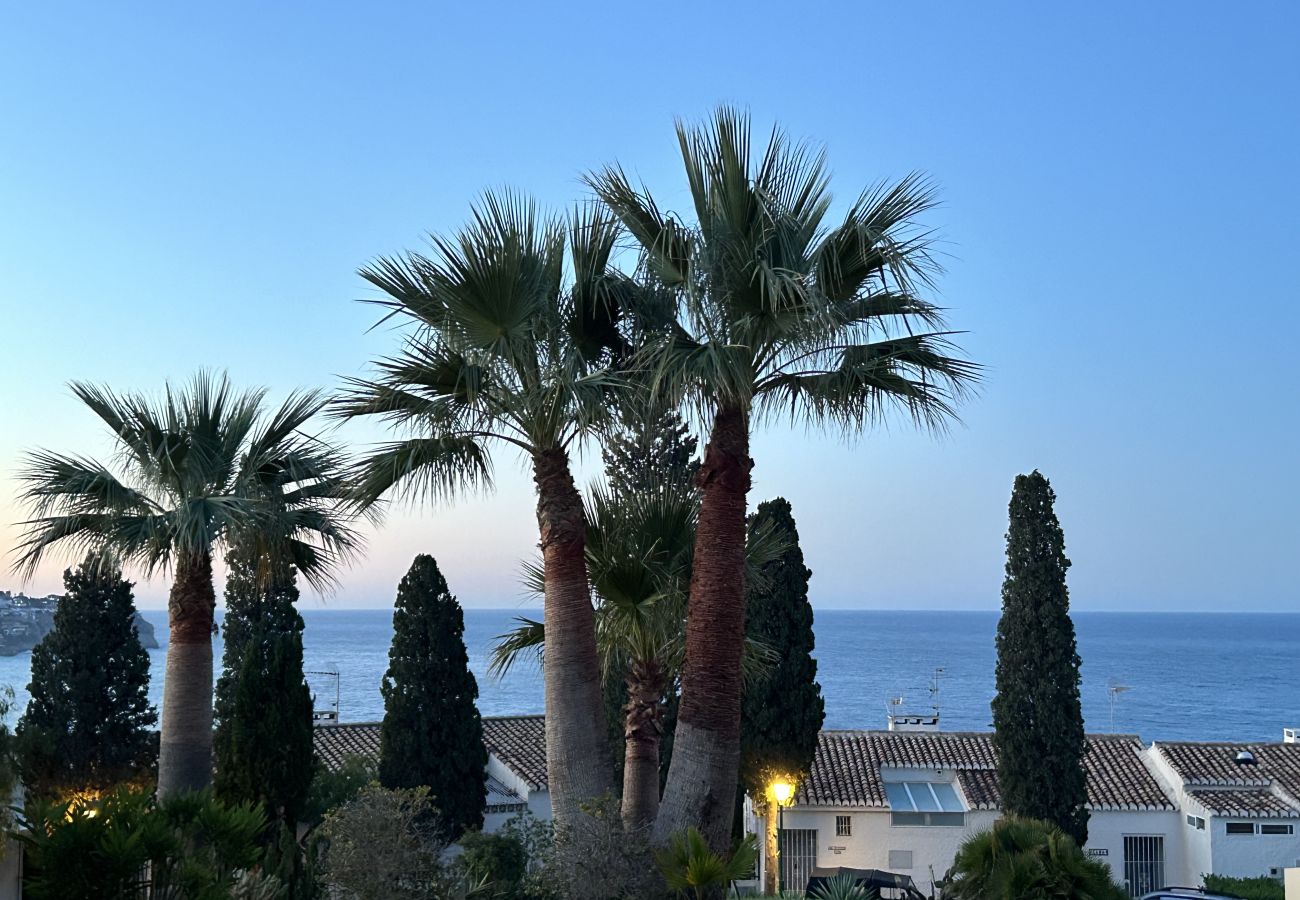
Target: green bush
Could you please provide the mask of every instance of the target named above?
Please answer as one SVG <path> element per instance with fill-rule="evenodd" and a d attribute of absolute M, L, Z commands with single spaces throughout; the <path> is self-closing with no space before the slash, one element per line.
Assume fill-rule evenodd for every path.
<path fill-rule="evenodd" d="M 458 863 L 472 882 L 485 885 L 487 894 L 500 898 L 515 898 L 519 896 L 520 886 L 527 872 L 528 860 L 527 851 L 520 839 L 509 833 L 490 834 L 479 832 L 471 832 L 464 835 L 459 843 L 463 851 Z"/>
<path fill-rule="evenodd" d="M 331 771 L 318 761 L 315 774 L 310 786 L 302 821 L 307 824 L 317 824 L 323 820 L 328 812 L 356 798 L 363 788 L 377 780 L 377 767 L 374 759 L 359 755 L 353 755 L 345 758 L 337 771 Z"/>
<path fill-rule="evenodd" d="M 97 800 L 83 798 L 61 803 L 29 801 L 12 836 L 25 845 L 28 865 L 23 894 L 37 900 L 100 900 L 107 897 L 143 897 L 152 889 L 152 896 L 183 898 L 187 900 L 229 900 L 238 880 L 245 895 L 280 899 L 284 892 L 264 878 L 256 885 L 242 875 L 257 865 L 262 855 L 256 840 L 265 826 L 265 814 L 252 804 L 227 805 L 213 799 L 209 792 L 175 794 L 157 802 L 150 793 L 121 788 Z"/>
<path fill-rule="evenodd" d="M 1284 886 L 1279 880 L 1270 877 L 1234 878 L 1207 874 L 1204 878 L 1204 887 L 1206 891 L 1233 895 L 1248 900 L 1284 900 Z"/>
<path fill-rule="evenodd" d="M 657 862 L 668 888 L 678 895 L 703 900 L 729 890 L 733 882 L 747 878 L 753 871 L 757 856 L 755 835 L 747 835 L 729 855 L 713 852 L 698 828 L 692 827 L 671 836 L 668 848 L 656 854 Z"/>
<path fill-rule="evenodd" d="M 970 837 L 959 849 L 952 868 L 944 880 L 943 896 L 952 900 L 1055 900 L 1064 896 L 1076 900 L 1123 900 L 1128 895 L 1113 882 L 1108 867 L 1087 857 L 1072 839 L 1050 823 L 1026 819 L 1005 819 L 997 822 L 992 829 Z"/>

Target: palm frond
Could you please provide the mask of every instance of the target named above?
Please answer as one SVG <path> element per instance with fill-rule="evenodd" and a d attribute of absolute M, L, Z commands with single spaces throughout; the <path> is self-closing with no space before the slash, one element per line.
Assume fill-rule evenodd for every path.
<path fill-rule="evenodd" d="M 510 631 L 496 637 L 488 672 L 497 677 L 504 677 L 515 664 L 526 656 L 531 656 L 541 663 L 545 631 L 542 622 L 523 617 L 516 617 L 515 621 L 520 624 Z"/>
<path fill-rule="evenodd" d="M 352 500 L 358 508 L 369 508 L 394 489 L 409 499 L 444 502 L 461 493 L 490 488 L 492 483 L 491 460 L 481 444 L 472 437 L 451 436 L 416 438 L 385 444 L 356 465 L 352 479 L 353 487 Z"/>

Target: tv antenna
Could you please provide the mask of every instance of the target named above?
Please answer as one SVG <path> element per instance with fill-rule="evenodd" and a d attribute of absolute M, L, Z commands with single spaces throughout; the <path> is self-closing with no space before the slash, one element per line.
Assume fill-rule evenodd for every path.
<path fill-rule="evenodd" d="M 318 708 L 316 691 L 312 691 L 312 700 L 313 710 L 312 717 L 314 725 L 338 725 L 340 720 L 340 686 L 341 680 L 339 671 L 325 671 L 304 671 L 304 675 L 314 675 L 330 677 L 334 679 L 335 695 L 332 707 Z"/>
<path fill-rule="evenodd" d="M 1115 734 L 1115 716 L 1117 706 L 1123 694 L 1132 690 L 1131 686 L 1120 683 L 1114 679 L 1110 680 L 1107 690 L 1109 701 L 1110 728 L 1109 730 L 1111 734 Z"/>
<path fill-rule="evenodd" d="M 940 712 L 940 683 L 941 679 L 945 673 L 945 667 L 936 667 L 933 672 L 929 691 L 931 698 L 931 702 L 934 714 L 938 716 Z"/>

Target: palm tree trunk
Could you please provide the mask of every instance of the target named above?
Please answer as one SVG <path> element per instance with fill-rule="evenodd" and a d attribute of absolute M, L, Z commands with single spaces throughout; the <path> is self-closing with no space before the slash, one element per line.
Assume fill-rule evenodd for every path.
<path fill-rule="evenodd" d="M 686 655 L 682 678 L 681 704 L 666 788 L 655 830 L 656 841 L 665 842 L 672 833 L 694 824 L 717 852 L 729 847 L 740 752 L 741 659 L 744 641 L 746 505 L 753 462 L 749 455 L 748 416 L 740 408 L 722 407 L 716 410 L 712 431 L 696 481 L 702 492 L 695 546 L 686 633 Z"/>
<path fill-rule="evenodd" d="M 662 734 L 663 696 L 667 680 L 662 666 L 657 659 L 632 661 L 627 681 L 629 699 L 625 707 L 625 753 L 622 807 L 622 818 L 627 831 L 637 831 L 653 824 L 659 809 L 660 769 L 660 746 Z"/>
<path fill-rule="evenodd" d="M 212 772 L 213 670 L 212 641 L 215 602 L 210 554 L 205 553 L 179 557 L 169 598 L 169 637 L 162 709 L 161 735 L 158 771 L 158 794 L 162 796 L 180 791 L 202 789 L 209 784 Z"/>
<path fill-rule="evenodd" d="M 547 769 L 554 821 L 561 830 L 576 825 L 580 805 L 614 794 L 614 777 L 595 636 L 595 622 L 585 558 L 586 521 L 580 495 L 575 487 L 566 451 L 557 447 L 534 454 L 534 477 L 538 493 L 537 512 L 543 558 L 545 639 L 543 669 L 546 721 Z"/>

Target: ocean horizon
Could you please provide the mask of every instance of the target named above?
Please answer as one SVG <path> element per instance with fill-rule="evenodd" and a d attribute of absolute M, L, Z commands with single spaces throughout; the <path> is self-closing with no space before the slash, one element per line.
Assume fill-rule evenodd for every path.
<path fill-rule="evenodd" d="M 1146 740 L 1278 741 L 1284 727 L 1300 727 L 1300 691 L 1295 682 L 1296 647 L 1300 647 L 1300 613 L 1077 612 L 1073 614 L 1082 662 L 1082 703 L 1088 731 L 1134 733 Z M 814 615 L 819 680 L 826 702 L 826 729 L 884 729 L 891 699 L 902 698 L 901 711 L 927 714 L 937 705 L 943 730 L 984 731 L 991 729 L 990 702 L 994 693 L 996 611 L 818 609 Z M 380 687 L 392 634 L 392 609 L 304 608 L 304 665 L 320 708 L 333 705 L 336 689 L 341 722 L 377 721 L 384 715 Z M 465 641 L 480 690 L 479 708 L 483 715 L 538 713 L 543 709 L 541 674 L 536 662 L 522 662 L 500 679 L 487 673 L 494 638 L 509 629 L 516 617 L 540 618 L 540 608 L 465 609 Z M 27 700 L 30 652 L 0 659 L 0 685 L 11 685 L 17 695 L 8 721 L 12 726 Z M 166 613 L 160 610 L 142 610 L 163 646 L 151 651 L 151 701 L 160 704 L 165 663 Z M 214 640 L 215 663 L 220 667 L 220 637 Z"/>

